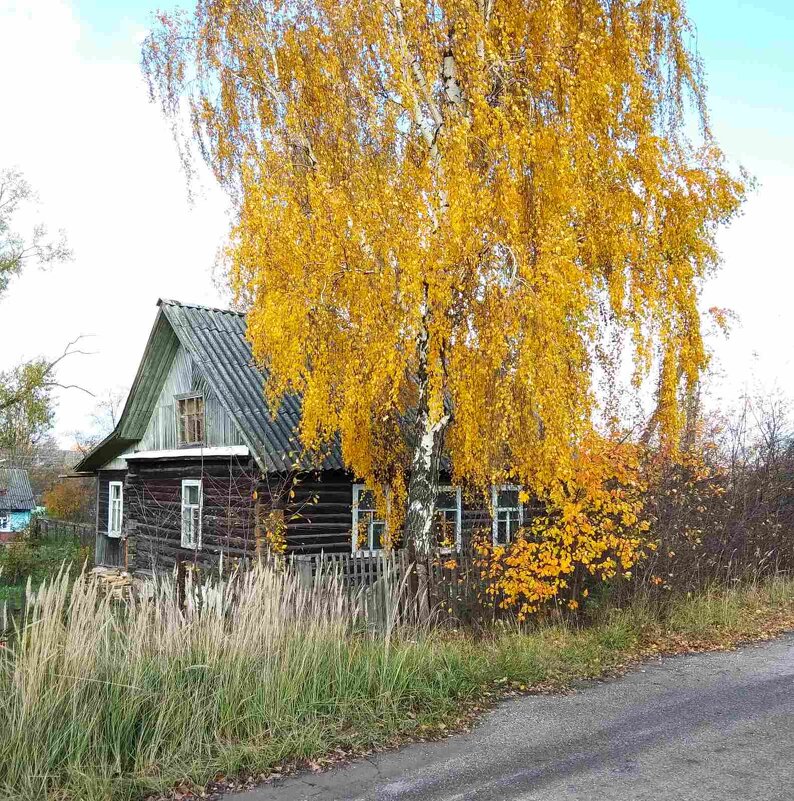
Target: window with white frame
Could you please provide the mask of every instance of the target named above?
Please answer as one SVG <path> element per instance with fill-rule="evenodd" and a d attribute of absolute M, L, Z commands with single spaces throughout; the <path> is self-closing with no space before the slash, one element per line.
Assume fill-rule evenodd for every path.
<path fill-rule="evenodd" d="M 460 547 L 461 537 L 461 489 L 451 486 L 440 486 L 436 497 L 436 501 L 433 528 L 436 545 L 443 550 L 449 550 Z"/>
<path fill-rule="evenodd" d="M 109 537 L 120 537 L 122 532 L 123 512 L 123 482 L 110 481 L 108 487 L 108 526 L 107 533 Z"/>
<path fill-rule="evenodd" d="M 493 486 L 492 504 L 493 508 L 493 541 L 495 545 L 506 545 L 513 541 L 518 530 L 523 525 L 523 507 L 519 496 L 522 488 L 515 485 Z"/>
<path fill-rule="evenodd" d="M 178 442 L 181 445 L 195 445 L 204 443 L 205 431 L 205 418 L 204 399 L 203 395 L 191 395 L 176 397 L 177 430 Z"/>
<path fill-rule="evenodd" d="M 4 512 L 0 512 L 0 532 L 6 532 L 10 531 L 10 515 Z"/>
<path fill-rule="evenodd" d="M 382 550 L 386 526 L 385 520 L 379 518 L 376 508 L 374 493 L 363 484 L 354 484 L 353 488 L 352 527 L 352 553 Z"/>
<path fill-rule="evenodd" d="M 181 547 L 197 550 L 201 548 L 202 506 L 202 484 L 200 480 L 182 480 L 181 525 Z"/>

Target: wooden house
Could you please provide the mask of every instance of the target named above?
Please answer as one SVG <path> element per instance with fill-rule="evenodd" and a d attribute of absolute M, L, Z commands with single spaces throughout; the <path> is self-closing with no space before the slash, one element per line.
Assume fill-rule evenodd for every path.
<path fill-rule="evenodd" d="M 246 336 L 244 314 L 160 299 L 157 315 L 128 399 L 115 429 L 75 467 L 74 474 L 97 476 L 97 562 L 143 572 L 169 570 L 179 558 L 208 566 L 220 559 L 251 556 L 267 546 L 266 531 L 283 531 L 288 553 L 370 552 L 379 548 L 385 524 L 377 518 L 370 491 L 345 469 L 339 448 L 332 448 L 317 462 L 301 455 L 296 433 L 300 417 L 300 399 L 287 396 L 273 415 L 264 398 L 265 375 L 254 365 Z M 437 515 L 438 535 L 459 545 L 473 526 L 492 527 L 494 538 L 506 542 L 522 520 L 517 487 L 494 487 L 492 503 L 469 508 L 460 489 L 445 484 L 440 490 Z"/>
<path fill-rule="evenodd" d="M 0 541 L 8 539 L 11 534 L 29 528 L 32 512 L 36 505 L 27 470 L 16 468 L 0 468 Z"/>

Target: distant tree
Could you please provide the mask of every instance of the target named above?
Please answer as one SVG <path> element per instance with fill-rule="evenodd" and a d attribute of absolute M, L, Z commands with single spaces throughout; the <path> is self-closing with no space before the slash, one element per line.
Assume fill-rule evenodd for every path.
<path fill-rule="evenodd" d="M 44 493 L 42 500 L 48 517 L 75 522 L 81 522 L 87 519 L 91 509 L 93 497 L 92 482 L 69 478 L 60 480 L 50 489 Z"/>
<path fill-rule="evenodd" d="M 27 469 L 35 497 L 40 500 L 43 493 L 54 486 L 62 475 L 68 472 L 79 459 L 79 454 L 73 450 L 65 449 L 49 434 L 45 434 L 35 442 L 24 443 L 17 448 L 0 450 L 0 462 L 5 462 L 5 466 Z"/>
<path fill-rule="evenodd" d="M 25 235 L 14 228 L 13 219 L 20 209 L 26 205 L 33 205 L 37 200 L 37 195 L 18 169 L 1 169 L 0 174 L 0 297 L 5 292 L 12 277 L 17 276 L 28 263 L 47 265 L 70 259 L 72 254 L 62 230 L 55 239 L 49 238 L 44 224 L 37 224 Z"/>
<path fill-rule="evenodd" d="M 57 368 L 67 357 L 88 352 L 76 348 L 79 338 L 68 344 L 62 353 L 54 359 L 40 358 L 19 365 L 9 370 L 0 371 L 0 448 L 16 449 L 35 442 L 51 428 L 54 413 L 52 393 L 54 389 L 78 389 L 89 394 L 88 390 L 74 384 L 65 384 L 57 380 Z"/>
<path fill-rule="evenodd" d="M 53 416 L 52 390 L 58 387 L 67 388 L 56 379 L 57 368 L 64 359 L 81 351 L 75 348 L 79 338 L 69 343 L 62 353 L 56 358 L 41 357 L 0 371 L 0 448 L 17 449 L 35 441 L 51 428 Z M 45 266 L 71 259 L 73 254 L 66 242 L 65 234 L 61 232 L 54 238 L 49 238 L 44 224 L 34 224 L 29 232 L 23 234 L 16 225 L 19 211 L 37 203 L 37 195 L 19 170 L 3 168 L 0 172 L 0 300 L 5 294 L 11 280 L 30 264 Z"/>
<path fill-rule="evenodd" d="M 73 434 L 77 451 L 84 456 L 88 453 L 103 439 L 115 429 L 121 412 L 128 394 L 128 390 L 116 387 L 105 391 L 98 401 L 91 416 L 92 428 L 87 431 L 75 431 Z"/>
<path fill-rule="evenodd" d="M 402 514 L 408 544 L 424 554 L 430 547 L 441 453 L 449 453 L 456 478 L 482 487 L 493 481 L 564 487 L 593 423 L 594 364 L 604 356 L 605 329 L 620 331 L 632 342 L 637 385 L 656 372 L 659 431 L 668 442 L 676 441 L 683 426 L 685 401 L 706 362 L 698 305 L 699 283 L 719 263 L 715 233 L 740 207 L 745 184 L 729 172 L 709 129 L 701 69 L 683 0 L 264 0 L 198 0 L 193 14 L 164 15 L 144 45 L 144 67 L 153 95 L 173 122 L 184 154 L 195 144 L 235 203 L 236 214 L 227 253 L 233 287 L 248 312 L 248 333 L 256 359 L 270 371 L 269 398 L 297 391 L 303 398 L 301 437 L 308 448 L 321 449 L 339 435 L 346 464 L 374 486 L 391 485 L 391 510 Z M 180 136 L 186 107 L 192 126 Z"/>

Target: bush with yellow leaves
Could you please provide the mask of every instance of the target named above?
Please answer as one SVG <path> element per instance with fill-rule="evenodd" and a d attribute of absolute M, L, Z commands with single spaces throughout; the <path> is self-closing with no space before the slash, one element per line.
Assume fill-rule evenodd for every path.
<path fill-rule="evenodd" d="M 489 596 L 503 609 L 515 611 L 520 621 L 550 602 L 575 610 L 595 583 L 621 576 L 629 578 L 631 569 L 654 544 L 648 540 L 649 523 L 644 517 L 644 487 L 638 446 L 625 442 L 617 442 L 593 435 L 584 443 L 573 469 L 568 477 L 547 487 L 539 493 L 540 510 L 518 533 L 514 541 L 506 546 L 493 544 L 488 537 L 475 538 L 474 551 Z M 526 492 L 520 498 L 525 503 L 530 499 Z"/>

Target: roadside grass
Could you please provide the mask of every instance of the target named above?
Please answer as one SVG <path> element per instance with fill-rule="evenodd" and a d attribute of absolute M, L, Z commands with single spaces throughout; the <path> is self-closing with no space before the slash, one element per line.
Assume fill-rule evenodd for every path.
<path fill-rule="evenodd" d="M 203 588 L 201 612 L 194 593 L 184 612 L 173 601 L 174 586 L 162 583 L 150 597 L 120 607 L 102 595 L 95 581 L 83 577 L 71 587 L 65 573 L 44 586 L 28 609 L 27 623 L 13 643 L 0 651 L 0 791 L 2 798 L 75 800 L 136 799 L 231 777 L 260 777 L 295 766 L 317 767 L 359 753 L 464 727 L 487 705 L 511 692 L 560 690 L 577 681 L 618 673 L 635 661 L 657 653 L 720 648 L 794 629 L 794 580 L 778 578 L 761 583 L 723 588 L 657 605 L 637 601 L 628 609 L 601 609 L 586 627 L 553 617 L 532 627 L 502 626 L 476 638 L 460 632 L 390 627 L 380 634 L 350 627 L 348 601 L 337 587 L 307 591 L 282 574 L 261 567 L 213 589 Z"/>

